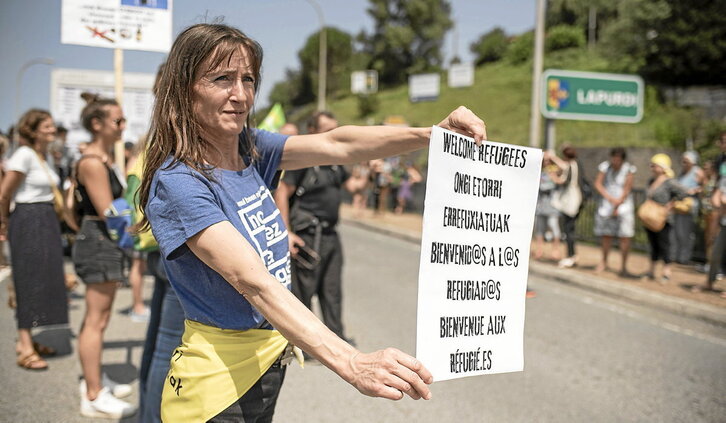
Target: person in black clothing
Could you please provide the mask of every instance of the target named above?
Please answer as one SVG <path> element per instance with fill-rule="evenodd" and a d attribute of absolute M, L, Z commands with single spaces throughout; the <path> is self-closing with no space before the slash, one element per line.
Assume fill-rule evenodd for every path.
<path fill-rule="evenodd" d="M 116 140 L 120 139 L 126 122 L 122 109 L 115 100 L 102 98 L 85 92 L 82 96 L 88 103 L 81 112 L 81 120 L 84 127 L 93 137 L 75 167 L 79 208 L 82 219 L 79 232 L 72 250 L 72 259 L 76 273 L 86 286 L 85 297 L 85 312 L 81 329 L 78 336 L 78 351 L 83 377 L 79 386 L 81 415 L 89 417 L 112 418 L 116 419 L 129 416 L 136 412 L 136 407 L 117 398 L 132 393 L 127 384 L 117 384 L 103 375 L 101 365 L 104 332 L 108 325 L 112 312 L 112 306 L 118 284 L 123 278 L 123 252 L 111 238 L 107 228 L 104 213 L 111 205 L 113 200 L 122 196 L 123 190 L 121 171 L 113 168 L 113 150 Z"/>
<path fill-rule="evenodd" d="M 292 292 L 310 309 L 313 295 L 317 295 L 321 308 L 324 322 L 328 328 L 341 338 L 345 339 L 342 318 L 342 291 L 341 282 L 343 258 L 341 243 L 336 230 L 341 200 L 341 187 L 351 192 L 364 188 L 366 179 L 353 177 L 341 166 L 332 166 L 326 165 L 286 172 L 283 177 L 274 195 L 276 203 L 288 228 L 288 236 L 292 260 Z M 308 133 L 323 133 L 338 127 L 338 122 L 330 112 L 323 111 L 314 113 L 308 122 Z"/>
<path fill-rule="evenodd" d="M 718 139 L 717 143 L 720 149 L 720 153 L 717 157 L 715 161 L 715 167 L 717 182 L 716 180 L 717 186 L 722 177 L 726 175 L 726 130 L 720 134 L 719 141 Z"/>

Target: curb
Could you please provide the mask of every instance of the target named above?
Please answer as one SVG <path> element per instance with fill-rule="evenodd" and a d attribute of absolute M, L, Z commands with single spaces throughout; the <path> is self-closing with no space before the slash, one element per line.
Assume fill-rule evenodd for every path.
<path fill-rule="evenodd" d="M 341 218 L 341 221 L 352 226 L 386 235 L 420 245 L 421 241 L 421 236 L 419 233 L 411 231 L 405 232 L 399 229 L 391 229 L 367 223 L 362 221 L 345 218 Z"/>
<path fill-rule="evenodd" d="M 577 277 L 582 275 L 567 270 L 555 268 L 531 261 L 529 267 L 531 275 L 547 278 L 561 283 L 575 286 L 622 300 L 644 306 L 698 319 L 720 326 L 726 327 L 726 309 L 685 299 L 670 296 L 637 287 L 619 283 L 589 275 L 585 277 Z M 340 220 L 348 225 L 397 238 L 411 243 L 420 244 L 421 240 L 420 234 L 411 231 L 405 232 L 399 229 L 377 226 L 363 221 L 344 218 Z"/>
<path fill-rule="evenodd" d="M 726 327 L 726 310 L 719 307 L 690 300 L 667 295 L 630 285 L 614 282 L 594 276 L 579 277 L 567 270 L 555 268 L 534 262 L 530 262 L 530 274 L 539 277 L 544 277 L 565 284 L 571 285 L 629 302 L 702 320 L 717 325 Z"/>

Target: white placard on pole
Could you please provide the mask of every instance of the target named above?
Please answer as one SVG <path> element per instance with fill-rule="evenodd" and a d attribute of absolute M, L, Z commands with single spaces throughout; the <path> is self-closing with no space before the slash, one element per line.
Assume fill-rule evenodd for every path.
<path fill-rule="evenodd" d="M 68 129 L 67 145 L 71 150 L 76 151 L 78 143 L 90 141 L 90 135 L 82 126 L 80 120 L 80 112 L 86 104 L 80 96 L 83 91 L 100 94 L 103 98 L 115 98 L 115 74 L 111 71 L 103 71 L 61 68 L 51 71 L 51 112 L 56 123 L 62 125 Z M 123 107 L 124 115 L 127 120 L 123 136 L 124 141 L 136 142 L 148 129 L 154 101 L 152 89 L 156 74 L 136 73 L 124 73 L 123 78 Z"/>
<path fill-rule="evenodd" d="M 61 16 L 61 43 L 98 47 L 163 52 L 168 52 L 172 43 L 172 0 L 63 0 Z"/>
<path fill-rule="evenodd" d="M 351 92 L 354 94 L 375 94 L 378 90 L 378 72 L 375 70 L 365 70 L 363 71 L 353 71 L 351 74 Z"/>
<path fill-rule="evenodd" d="M 459 64 L 451 65 L 448 71 L 448 86 L 453 88 L 466 87 L 472 86 L 474 83 L 474 75 L 475 71 L 472 63 L 461 63 Z"/>
<path fill-rule="evenodd" d="M 432 73 L 426 74 L 409 75 L 409 98 L 411 102 L 434 101 L 438 98 L 440 90 L 440 75 L 437 73 Z"/>
<path fill-rule="evenodd" d="M 435 381 L 478 375 L 522 371 L 526 284 L 528 275 L 528 261 L 543 151 L 538 149 L 486 141 L 478 147 L 472 139 L 434 126 L 430 142 L 419 277 L 416 357 L 432 372 Z"/>

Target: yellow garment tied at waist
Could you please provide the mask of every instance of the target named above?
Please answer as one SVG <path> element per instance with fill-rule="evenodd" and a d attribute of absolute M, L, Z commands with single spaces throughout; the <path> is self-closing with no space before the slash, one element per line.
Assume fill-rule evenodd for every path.
<path fill-rule="evenodd" d="M 162 397 L 161 412 L 162 422 L 205 422 L 223 411 L 245 394 L 271 366 L 286 348 L 288 342 L 277 330 L 252 329 L 244 331 L 220 329 L 185 319 L 185 329 L 182 339 L 182 343 L 174 352 L 171 358 L 171 366 L 165 382 Z"/>

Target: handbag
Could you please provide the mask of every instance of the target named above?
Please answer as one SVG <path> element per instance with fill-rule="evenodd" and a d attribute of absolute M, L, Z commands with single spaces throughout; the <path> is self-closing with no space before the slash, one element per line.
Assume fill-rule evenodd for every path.
<path fill-rule="evenodd" d="M 132 224 L 132 210 L 125 198 L 116 198 L 104 213 L 106 220 L 106 225 L 111 239 L 115 241 L 120 248 L 128 249 L 134 247 L 134 241 L 133 237 L 128 231 Z"/>
<path fill-rule="evenodd" d="M 665 226 L 668 214 L 666 206 L 660 204 L 650 199 L 646 199 L 639 207 L 637 211 L 637 216 L 643 223 L 646 228 L 654 232 L 660 232 Z"/>
<path fill-rule="evenodd" d="M 75 176 L 70 177 L 70 185 L 64 195 L 64 204 L 66 211 L 66 217 L 65 222 L 76 234 L 80 229 L 81 220 L 80 203 L 80 194 L 78 191 L 78 184 Z"/>
<path fill-rule="evenodd" d="M 571 166 L 568 170 L 567 182 L 565 186 L 557 191 L 555 193 L 551 201 L 552 206 L 557 210 L 570 217 L 575 217 L 579 212 L 582 201 L 582 193 L 580 188 L 577 183 L 578 179 L 578 171 L 576 165 L 574 168 L 574 172 L 572 171 L 573 167 Z"/>
<path fill-rule="evenodd" d="M 677 200 L 673 202 L 673 209 L 676 213 L 681 214 L 687 214 L 691 213 L 694 205 L 694 201 L 692 197 L 686 197 L 681 200 Z"/>

